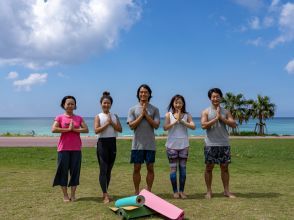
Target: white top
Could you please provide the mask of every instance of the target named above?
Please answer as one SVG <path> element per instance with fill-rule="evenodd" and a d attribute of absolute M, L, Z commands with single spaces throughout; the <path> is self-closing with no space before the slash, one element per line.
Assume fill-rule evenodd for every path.
<path fill-rule="evenodd" d="M 111 125 L 108 125 L 105 130 L 104 130 L 100 133 L 98 133 L 98 138 L 116 137 L 117 137 L 117 133 Z M 100 120 L 100 126 L 101 126 L 105 125 L 108 119 L 108 115 L 104 113 L 99 113 L 98 116 Z M 110 113 L 112 121 L 116 124 L 117 123 L 117 119 L 115 115 L 111 113 Z"/>
<path fill-rule="evenodd" d="M 187 127 L 180 123 L 176 123 L 175 125 L 168 130 L 168 135 L 165 147 L 172 149 L 183 149 L 187 147 L 189 147 L 189 143 Z M 174 123 L 176 120 L 176 119 L 172 113 L 170 112 L 169 111 L 170 123 Z M 188 114 L 184 114 L 183 118 L 180 120 L 187 122 L 188 118 Z"/>

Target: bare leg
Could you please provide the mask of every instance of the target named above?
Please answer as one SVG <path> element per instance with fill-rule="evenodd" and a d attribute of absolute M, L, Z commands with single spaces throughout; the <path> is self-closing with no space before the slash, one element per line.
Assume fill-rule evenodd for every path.
<path fill-rule="evenodd" d="M 64 202 L 69 202 L 70 200 L 70 199 L 67 192 L 67 187 L 65 186 L 61 186 L 61 187 L 63 194 L 63 198 Z"/>
<path fill-rule="evenodd" d="M 224 191 L 224 196 L 226 196 L 230 198 L 235 198 L 235 194 L 234 196 L 229 190 L 229 176 L 228 163 L 224 163 L 226 164 L 222 164 L 220 165 L 221 171 L 221 178 L 223 183 Z"/>
<path fill-rule="evenodd" d="M 139 187 L 141 180 L 141 176 L 140 172 L 141 168 L 141 164 L 134 164 L 133 177 L 133 181 L 135 189 L 135 194 L 138 195 L 139 193 Z"/>
<path fill-rule="evenodd" d="M 76 200 L 75 194 L 77 187 L 78 186 L 72 186 L 71 189 L 71 201 L 75 202 L 74 201 Z"/>
<path fill-rule="evenodd" d="M 211 189 L 212 183 L 212 173 L 214 166 L 214 164 L 206 164 L 205 175 L 204 173 L 206 186 L 207 188 L 207 192 L 205 196 L 205 198 L 210 199 L 211 199 L 212 195 L 212 187 Z"/>
<path fill-rule="evenodd" d="M 148 164 L 146 165 L 147 167 L 147 173 L 146 180 L 147 186 L 147 190 L 151 192 L 152 184 L 153 186 L 154 176 L 154 167 L 153 163 Z"/>

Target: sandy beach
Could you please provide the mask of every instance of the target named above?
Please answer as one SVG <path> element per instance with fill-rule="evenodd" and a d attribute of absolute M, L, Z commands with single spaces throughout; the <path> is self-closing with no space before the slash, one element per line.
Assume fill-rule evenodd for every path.
<path fill-rule="evenodd" d="M 56 147 L 59 137 L 0 137 L 0 147 Z M 294 136 L 267 136 L 263 137 L 249 136 L 231 136 L 230 139 L 294 139 Z M 96 145 L 97 139 L 96 137 L 82 137 L 83 147 L 93 147 Z M 189 138 L 192 139 L 202 139 L 205 137 L 203 136 L 193 136 Z M 124 139 L 131 140 L 132 137 L 118 137 L 117 140 Z M 166 137 L 162 136 L 164 137 L 156 137 L 156 139 L 165 139 Z"/>

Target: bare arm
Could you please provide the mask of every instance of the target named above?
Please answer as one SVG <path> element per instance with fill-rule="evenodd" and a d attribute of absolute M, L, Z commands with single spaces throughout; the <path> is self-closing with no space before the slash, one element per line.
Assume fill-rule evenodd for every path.
<path fill-rule="evenodd" d="M 201 115 L 201 125 L 202 129 L 207 129 L 214 125 L 218 120 L 218 118 L 216 117 L 213 119 L 209 121 L 208 120 L 208 111 L 207 109 L 203 111 Z"/>
<path fill-rule="evenodd" d="M 70 127 L 68 128 L 61 128 L 59 122 L 55 121 L 54 122 L 51 129 L 52 133 L 63 133 L 71 131 Z"/>
<path fill-rule="evenodd" d="M 159 127 L 160 121 L 154 120 L 153 119 L 153 118 L 148 115 L 146 111 L 145 116 L 145 117 L 147 121 L 153 128 L 157 129 Z"/>
<path fill-rule="evenodd" d="M 94 120 L 94 128 L 95 134 L 96 134 L 100 133 L 106 129 L 109 124 L 109 122 L 104 124 L 102 127 L 100 124 L 100 119 L 98 115 L 97 114 Z"/>
<path fill-rule="evenodd" d="M 116 119 L 116 123 L 115 123 L 111 121 L 111 125 L 113 126 L 114 130 L 118 132 L 122 132 L 122 128 L 118 117 L 119 116 L 115 115 Z"/>
<path fill-rule="evenodd" d="M 144 116 L 141 114 L 139 117 L 132 121 L 128 122 L 129 127 L 133 130 L 139 125 L 142 120 Z"/>
<path fill-rule="evenodd" d="M 166 131 L 173 127 L 178 121 L 176 121 L 173 123 L 170 122 L 169 111 L 167 114 L 166 112 L 165 118 L 165 122 L 163 127 L 164 129 L 164 131 Z"/>
<path fill-rule="evenodd" d="M 233 128 L 237 128 L 235 127 L 237 126 L 235 121 L 232 116 L 230 112 L 228 110 L 226 117 L 227 118 L 225 118 L 221 116 L 220 117 L 219 119 L 227 125 Z"/>
<path fill-rule="evenodd" d="M 193 130 L 197 129 L 196 128 L 196 127 L 195 123 L 194 123 L 191 115 L 189 113 L 188 115 L 187 122 L 183 121 L 185 120 L 179 120 L 181 121 L 179 122 L 188 128 L 192 129 Z"/>
<path fill-rule="evenodd" d="M 74 128 L 74 125 L 72 131 L 79 133 L 88 133 L 89 132 L 87 124 L 83 121 L 85 120 L 83 120 L 80 127 L 78 128 Z"/>

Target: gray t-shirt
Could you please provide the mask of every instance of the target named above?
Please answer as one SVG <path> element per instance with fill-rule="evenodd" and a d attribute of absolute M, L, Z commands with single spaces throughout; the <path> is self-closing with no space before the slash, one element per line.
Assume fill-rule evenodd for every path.
<path fill-rule="evenodd" d="M 206 132 L 205 142 L 206 146 L 229 146 L 229 135 L 225 124 L 221 121 L 217 121 L 214 125 L 207 129 Z M 214 108 L 210 107 L 208 109 L 208 122 L 216 117 L 216 111 Z M 227 110 L 223 108 L 221 108 L 221 113 L 222 117 L 226 117 L 227 113 Z"/>
<path fill-rule="evenodd" d="M 139 125 L 134 129 L 134 135 L 132 143 L 132 150 L 156 150 L 155 143 L 155 138 L 154 129 L 148 122 L 145 118 L 143 118 Z M 142 111 L 142 107 L 139 102 L 138 104 L 134 106 L 129 109 L 128 117 L 127 121 L 128 123 L 135 120 L 136 119 L 141 115 Z M 155 121 L 160 121 L 160 117 L 158 108 L 148 103 L 147 108 L 147 112 L 150 117 Z"/>

